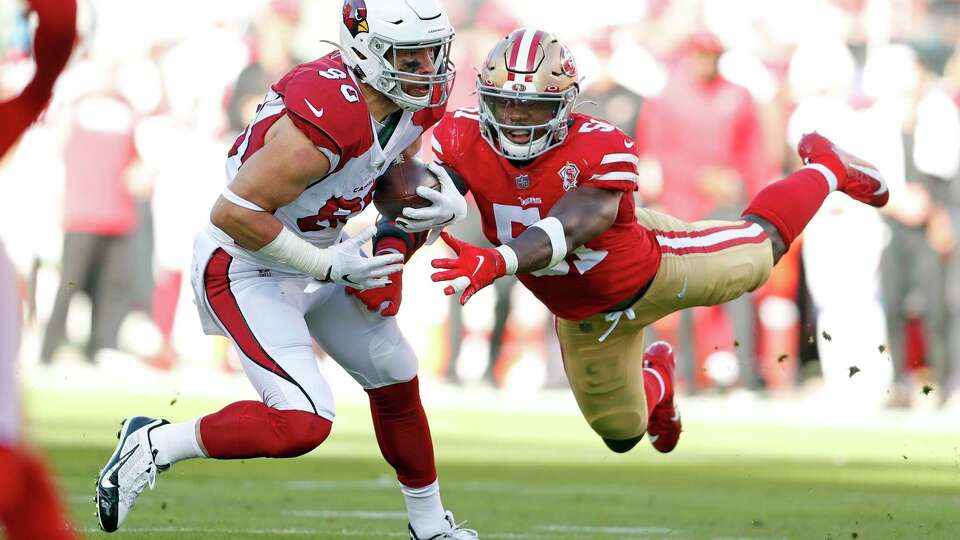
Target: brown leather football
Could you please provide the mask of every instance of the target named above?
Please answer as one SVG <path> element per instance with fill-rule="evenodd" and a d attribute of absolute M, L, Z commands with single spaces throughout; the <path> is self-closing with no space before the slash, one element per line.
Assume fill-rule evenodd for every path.
<path fill-rule="evenodd" d="M 419 196 L 416 192 L 416 188 L 422 185 L 437 190 L 441 189 L 439 181 L 427 168 L 421 160 L 414 158 L 396 162 L 388 169 L 384 175 L 378 178 L 373 195 L 373 202 L 380 213 L 387 219 L 393 219 L 402 216 L 402 209 L 406 207 L 420 208 L 431 205 L 430 201 Z"/>

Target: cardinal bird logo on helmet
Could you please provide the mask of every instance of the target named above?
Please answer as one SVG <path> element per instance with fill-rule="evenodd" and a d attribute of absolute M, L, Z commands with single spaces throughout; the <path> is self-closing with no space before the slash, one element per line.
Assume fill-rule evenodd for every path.
<path fill-rule="evenodd" d="M 343 5 L 343 23 L 354 38 L 360 33 L 367 33 L 369 30 L 367 19 L 367 8 L 364 0 L 346 0 Z"/>

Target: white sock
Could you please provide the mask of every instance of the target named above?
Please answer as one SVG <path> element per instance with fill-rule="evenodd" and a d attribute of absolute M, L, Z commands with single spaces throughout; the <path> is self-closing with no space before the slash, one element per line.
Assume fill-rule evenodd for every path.
<path fill-rule="evenodd" d="M 197 439 L 197 431 L 199 418 L 188 421 L 164 425 L 153 429 L 150 433 L 150 438 L 154 448 L 157 452 L 155 460 L 157 464 L 161 466 L 173 464 L 186 459 L 207 457 L 202 450 Z"/>
<path fill-rule="evenodd" d="M 410 523 L 419 538 L 430 538 L 446 530 L 448 526 L 444 518 L 445 513 L 440 496 L 439 483 L 437 479 L 430 485 L 419 488 L 412 488 L 401 484 L 401 492 L 403 493 Z"/>

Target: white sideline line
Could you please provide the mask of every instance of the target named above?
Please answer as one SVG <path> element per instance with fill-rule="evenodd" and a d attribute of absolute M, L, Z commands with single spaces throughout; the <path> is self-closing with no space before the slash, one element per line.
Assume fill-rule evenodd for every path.
<path fill-rule="evenodd" d="M 538 527 L 539 530 L 562 533 L 585 533 L 611 535 L 620 535 L 625 534 L 634 535 L 663 534 L 673 534 L 677 531 L 671 529 L 659 527 L 606 527 L 584 526 L 562 525 L 543 525 Z"/>
<path fill-rule="evenodd" d="M 293 511 L 284 511 L 283 514 L 298 517 L 333 518 L 344 518 L 374 520 L 394 520 L 398 519 L 403 520 L 407 519 L 407 513 L 403 512 L 379 511 L 343 511 L 321 510 L 297 510 Z"/>
<path fill-rule="evenodd" d="M 514 493 L 562 495 L 579 494 L 588 489 L 594 493 L 611 494 L 633 494 L 637 492 L 637 488 L 628 485 L 618 484 L 570 483 L 560 484 L 543 487 L 534 486 L 520 482 L 477 481 L 456 482 L 456 488 L 477 492 L 502 493 L 505 489 Z M 349 489 L 366 490 L 395 490 L 399 489 L 398 483 L 392 479 L 388 481 L 380 480 L 313 480 L 289 481 L 284 484 L 287 489 L 297 491 L 323 491 Z M 446 484 L 449 488 L 455 484 Z"/>

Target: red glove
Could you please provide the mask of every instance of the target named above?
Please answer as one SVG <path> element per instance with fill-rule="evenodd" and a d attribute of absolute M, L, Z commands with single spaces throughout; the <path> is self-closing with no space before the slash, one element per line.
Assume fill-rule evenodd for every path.
<path fill-rule="evenodd" d="M 454 251 L 459 257 L 452 259 L 433 259 L 432 264 L 433 268 L 447 269 L 444 271 L 436 272 L 430 277 L 434 282 L 445 281 L 454 281 L 444 289 L 444 293 L 449 296 L 462 291 L 460 302 L 462 306 L 478 291 L 506 274 L 506 263 L 500 252 L 492 248 L 482 248 L 460 240 L 443 231 L 441 237 Z"/>
<path fill-rule="evenodd" d="M 388 276 L 391 283 L 385 287 L 373 289 L 359 290 L 350 287 L 346 288 L 347 293 L 356 296 L 371 312 L 376 312 L 385 317 L 397 315 L 402 299 L 402 270 Z M 400 253 L 406 256 L 407 248 L 406 243 L 395 237 L 386 237 L 377 242 L 375 249 L 375 256 L 389 253 Z"/>

